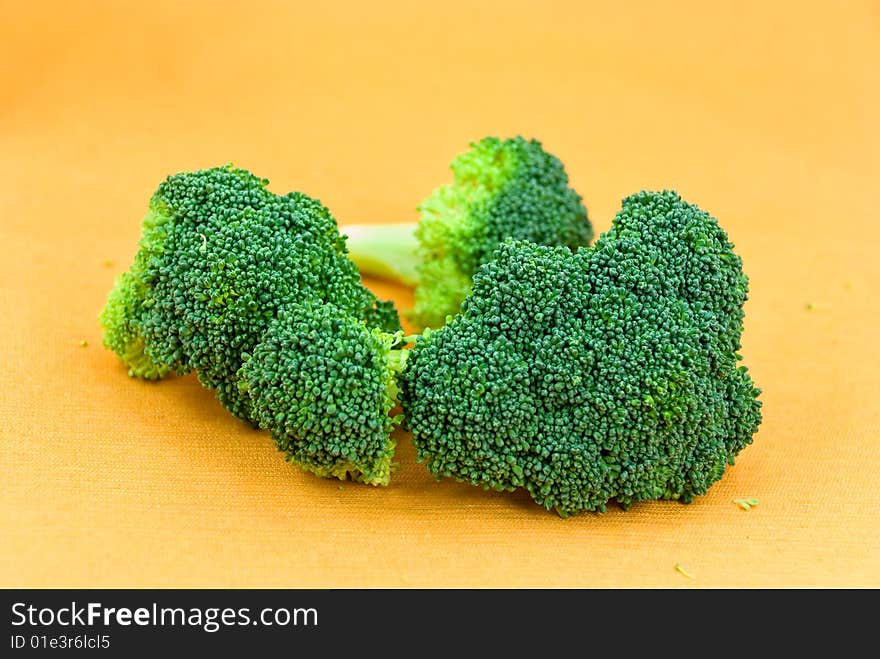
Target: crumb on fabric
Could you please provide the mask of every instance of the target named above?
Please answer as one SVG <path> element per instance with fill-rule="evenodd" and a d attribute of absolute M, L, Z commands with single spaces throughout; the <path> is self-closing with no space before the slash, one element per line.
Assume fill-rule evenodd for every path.
<path fill-rule="evenodd" d="M 734 499 L 733 502 L 737 504 L 741 509 L 748 511 L 753 507 L 758 505 L 759 501 L 754 498 L 746 499 L 740 498 L 742 499 Z"/>
<path fill-rule="evenodd" d="M 675 563 L 675 570 L 684 576 L 691 579 L 695 579 L 695 576 L 684 568 L 680 563 Z"/>

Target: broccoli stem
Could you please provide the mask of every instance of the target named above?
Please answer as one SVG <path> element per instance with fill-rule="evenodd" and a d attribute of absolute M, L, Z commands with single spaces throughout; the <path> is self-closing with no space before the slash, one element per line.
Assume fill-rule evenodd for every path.
<path fill-rule="evenodd" d="M 416 286 L 419 280 L 417 269 L 420 259 L 417 254 L 418 242 L 414 234 L 417 222 L 404 223 L 374 224 L 348 224 L 340 227 L 340 233 L 346 235 L 349 256 L 355 263 L 362 274 L 391 280 L 412 287 Z"/>
<path fill-rule="evenodd" d="M 387 358 L 388 367 L 395 377 L 399 375 L 404 369 L 408 357 L 411 350 L 406 348 L 397 348 L 389 351 Z"/>
<path fill-rule="evenodd" d="M 382 337 L 388 350 L 385 354 L 385 388 L 386 404 L 388 412 L 399 404 L 399 396 L 400 392 L 398 380 L 406 365 L 411 349 L 404 346 L 414 344 L 419 335 L 403 335 L 402 331 L 390 334 L 374 329 L 374 334 Z M 395 417 L 394 423 L 401 421 Z"/>

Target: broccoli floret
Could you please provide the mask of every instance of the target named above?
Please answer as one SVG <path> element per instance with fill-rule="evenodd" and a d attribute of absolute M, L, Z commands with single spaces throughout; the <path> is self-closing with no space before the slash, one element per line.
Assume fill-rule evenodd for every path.
<path fill-rule="evenodd" d="M 562 247 L 544 246 L 525 241 L 505 241 L 475 276 L 473 292 L 462 305 L 462 312 L 445 327 L 422 335 L 411 352 L 400 385 L 405 427 L 412 432 L 418 456 L 434 474 L 501 491 L 525 488 L 537 503 L 564 516 L 583 511 L 604 511 L 611 500 L 626 508 L 638 501 L 661 499 L 690 501 L 717 481 L 751 439 L 761 421 L 759 394 L 738 354 L 748 287 L 741 260 L 714 218 L 672 192 L 641 192 L 625 199 L 611 229 L 592 246 L 574 252 Z"/>
<path fill-rule="evenodd" d="M 165 243 L 171 218 L 167 208 L 159 196 L 154 196 L 149 205 L 149 210 L 142 223 L 142 235 L 139 249 L 129 270 L 118 277 L 100 316 L 100 320 L 104 329 L 103 344 L 117 354 L 129 370 L 130 376 L 148 379 L 159 379 L 174 371 L 186 372 L 179 359 L 171 355 L 160 361 L 155 360 L 147 353 L 142 328 L 142 319 L 149 314 L 153 302 L 150 289 L 157 276 L 156 265 L 164 260 Z"/>
<path fill-rule="evenodd" d="M 262 427 L 270 430 L 278 447 L 290 460 L 323 477 L 349 478 L 375 485 L 388 485 L 395 444 L 390 435 L 399 418 L 392 418 L 389 413 L 396 404 L 397 391 L 395 377 L 405 362 L 406 351 L 392 348 L 401 340 L 401 332 L 392 335 L 375 328 L 371 330 L 362 322 L 330 305 L 306 304 L 287 307 L 272 321 L 262 341 L 246 359 L 238 374 L 241 389 L 248 392 Z"/>
<path fill-rule="evenodd" d="M 590 244 L 593 231 L 580 195 L 568 186 L 568 177 L 561 161 L 544 150 L 540 141 L 518 137 L 503 140 L 490 136 L 470 145 L 470 150 L 457 156 L 451 164 L 455 182 L 437 189 L 418 206 L 421 216 L 417 224 L 407 223 L 380 225 L 345 225 L 341 230 L 347 235 L 351 256 L 363 273 L 397 280 L 415 288 L 414 307 L 406 313 L 407 319 L 419 328 L 443 326 L 448 316 L 454 315 L 471 290 L 473 276 L 478 267 L 488 260 L 499 243 L 506 239 L 528 240 L 540 244 L 566 246 L 573 249 Z"/>
<path fill-rule="evenodd" d="M 282 349 L 294 337 L 309 336 L 307 328 L 312 326 L 316 342 L 312 349 L 347 360 L 356 331 L 375 338 L 372 342 L 361 340 L 357 354 L 378 369 L 373 378 L 381 376 L 387 338 L 402 333 L 397 313 L 391 302 L 380 302 L 363 285 L 356 265 L 347 257 L 345 242 L 330 211 L 316 200 L 297 192 L 279 196 L 267 190 L 268 181 L 230 166 L 170 175 L 152 196 L 134 266 L 119 278 L 101 314 L 105 345 L 118 354 L 134 376 L 149 378 L 194 371 L 203 385 L 215 391 L 222 404 L 235 415 L 257 426 L 279 431 L 278 416 L 295 415 L 304 434 L 295 438 L 305 443 L 316 441 L 307 434 L 312 428 L 332 426 L 334 414 L 344 415 L 354 408 L 361 412 L 349 425 L 363 423 L 360 444 L 327 448 L 321 459 L 327 473 L 344 474 L 349 462 L 374 483 L 382 480 L 374 448 L 376 428 L 388 431 L 387 416 L 378 405 L 370 418 L 362 392 L 339 389 L 332 393 L 333 406 L 322 410 L 318 401 L 307 410 L 315 419 L 303 420 L 304 409 L 270 408 L 269 402 L 296 404 L 289 382 L 283 383 L 287 398 L 270 392 L 279 386 L 277 378 L 309 377 L 309 373 L 282 373 L 270 353 L 272 348 Z M 339 361 L 331 371 L 313 376 L 328 381 L 346 372 Z M 295 459 L 300 454 L 292 449 L 292 430 L 284 447 Z M 367 451 L 361 459 L 354 456 L 353 445 Z M 286 353 L 276 356 L 286 364 L 294 363 Z M 239 372 L 247 360 L 245 386 Z M 318 472 L 313 458 L 303 466 Z M 281 318 L 291 322 L 289 328 L 280 326 Z M 340 465 L 330 465 L 334 454 Z M 342 405 L 349 392 L 353 399 Z"/>

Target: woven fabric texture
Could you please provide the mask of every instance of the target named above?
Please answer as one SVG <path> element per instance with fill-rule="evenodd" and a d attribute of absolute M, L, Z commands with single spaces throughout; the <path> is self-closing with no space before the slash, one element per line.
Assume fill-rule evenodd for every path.
<path fill-rule="evenodd" d="M 854 2 L 833 8 L 794 2 L 705 3 L 458 2 L 439 3 L 3 2 L 0 46 L 0 334 L 4 373 L 0 381 L 0 587 L 545 587 L 632 588 L 879 587 L 880 363 L 876 341 L 880 314 L 880 230 L 877 219 L 880 16 L 875 2 Z M 379 488 L 319 479 L 285 463 L 268 436 L 236 420 L 191 375 L 153 384 L 130 379 L 116 357 L 102 346 L 97 317 L 116 276 L 132 262 L 149 196 L 166 174 L 231 163 L 270 179 L 273 192 L 300 190 L 325 202 L 340 222 L 414 221 L 418 202 L 450 177 L 449 161 L 475 138 L 519 134 L 536 138 L 563 160 L 598 232 L 607 230 L 622 198 L 641 189 L 672 188 L 717 217 L 741 255 L 750 281 L 742 354 L 763 394 L 765 422 L 724 478 L 693 503 L 655 502 L 563 519 L 538 507 L 524 493 L 502 494 L 433 478 L 416 458 L 408 435 L 398 432 L 398 465 L 390 486 Z M 369 279 L 367 285 L 405 308 L 413 302 L 409 289 Z M 748 512 L 733 502 L 740 497 L 759 499 Z"/>

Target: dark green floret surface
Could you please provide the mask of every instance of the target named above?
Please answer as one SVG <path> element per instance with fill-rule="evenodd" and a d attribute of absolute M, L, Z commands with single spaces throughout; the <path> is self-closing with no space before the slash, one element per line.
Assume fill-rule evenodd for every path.
<path fill-rule="evenodd" d="M 287 318 L 300 314 L 291 328 L 315 325 L 317 346 L 331 353 L 339 348 L 332 331 L 344 332 L 339 341 L 348 346 L 352 324 L 368 335 L 373 329 L 393 335 L 401 329 L 393 304 L 379 301 L 363 286 L 357 267 L 347 258 L 345 242 L 330 211 L 318 201 L 299 192 L 277 195 L 267 190 L 267 181 L 246 171 L 228 166 L 172 175 L 162 182 L 151 199 L 138 251 L 131 268 L 118 279 L 101 314 L 105 345 L 118 354 L 133 376 L 155 379 L 173 373 L 195 372 L 203 385 L 215 391 L 220 401 L 231 413 L 256 425 L 267 426 L 265 398 L 254 400 L 246 387 L 242 388 L 238 373 L 248 356 L 266 352 L 260 346 L 266 339 L 276 343 L 283 334 L 276 324 L 283 309 Z M 348 319 L 348 324 L 326 325 L 328 315 Z M 369 436 L 378 421 L 372 419 L 363 433 Z"/>
<path fill-rule="evenodd" d="M 420 457 L 434 474 L 497 490 L 525 488 L 537 503 L 565 516 L 582 511 L 604 511 L 612 500 L 626 507 L 636 502 L 657 499 L 693 500 L 721 478 L 738 453 L 749 444 L 761 421 L 759 394 L 739 354 L 748 284 L 741 261 L 715 218 L 671 192 L 643 192 L 626 198 L 610 229 L 593 247 L 577 250 L 513 240 L 505 241 L 476 275 L 472 293 L 453 322 L 418 338 L 401 379 L 401 405 Z"/>
<path fill-rule="evenodd" d="M 292 461 L 320 476 L 356 480 L 371 484 L 388 484 L 395 444 L 390 438 L 394 420 L 389 414 L 394 404 L 394 379 L 397 372 L 388 359 L 396 337 L 376 329 L 370 330 L 364 324 L 330 305 L 307 305 L 294 305 L 281 311 L 238 373 L 239 387 L 247 392 L 262 427 L 270 431 L 278 447 Z"/>

